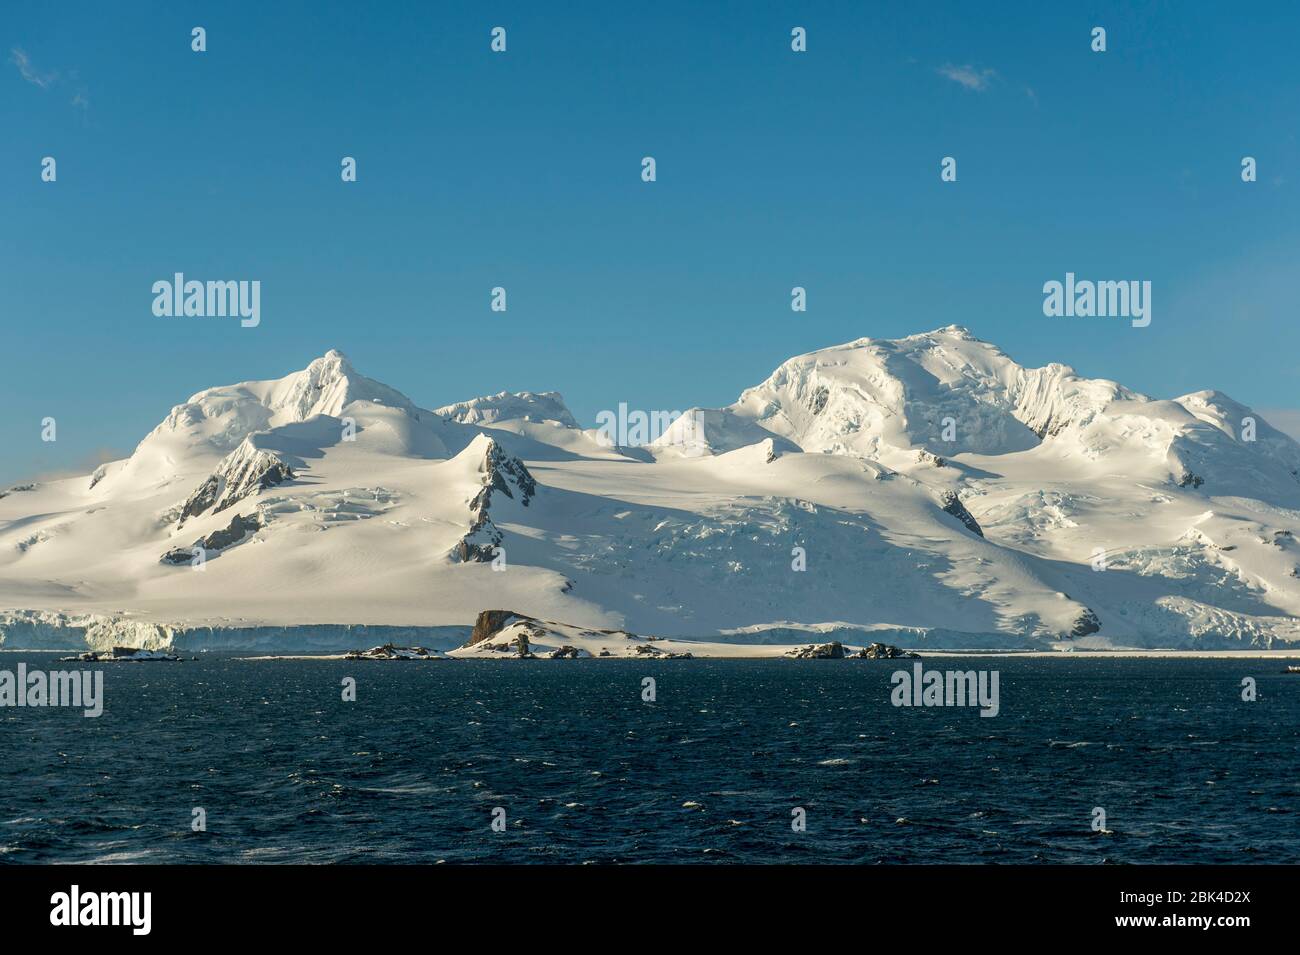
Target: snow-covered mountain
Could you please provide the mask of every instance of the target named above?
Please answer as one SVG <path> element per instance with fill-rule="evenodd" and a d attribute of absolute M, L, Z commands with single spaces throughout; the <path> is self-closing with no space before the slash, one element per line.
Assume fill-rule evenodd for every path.
<path fill-rule="evenodd" d="M 957 326 L 897 340 L 863 339 L 792 358 L 725 409 L 691 409 L 644 449 L 620 448 L 579 427 L 558 393 L 500 393 L 425 411 L 392 388 L 361 375 L 335 350 L 282 379 L 208 389 L 179 405 L 125 458 L 86 476 L 0 493 L 0 633 L 9 645 L 68 645 L 70 631 L 93 643 L 313 646 L 370 644 L 383 628 L 457 646 L 481 609 L 500 608 L 581 628 L 707 638 L 715 644 L 804 643 L 828 634 L 930 647 L 1278 647 L 1300 641 L 1300 446 L 1244 406 L 1213 390 L 1160 401 L 1057 364 L 1029 369 Z"/>

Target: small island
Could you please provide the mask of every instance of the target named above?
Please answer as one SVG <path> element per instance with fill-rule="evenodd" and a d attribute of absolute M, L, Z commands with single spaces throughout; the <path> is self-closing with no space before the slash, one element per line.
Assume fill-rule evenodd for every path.
<path fill-rule="evenodd" d="M 409 647 L 398 646 L 389 643 L 364 650 L 353 651 L 344 655 L 344 660 L 444 660 L 449 658 L 438 651 L 419 646 Z"/>
<path fill-rule="evenodd" d="M 61 662 L 84 662 L 93 663 L 116 662 L 180 662 L 182 657 L 164 650 L 156 650 L 122 647 L 114 647 L 107 651 L 88 651 L 77 655 L 59 658 Z"/>

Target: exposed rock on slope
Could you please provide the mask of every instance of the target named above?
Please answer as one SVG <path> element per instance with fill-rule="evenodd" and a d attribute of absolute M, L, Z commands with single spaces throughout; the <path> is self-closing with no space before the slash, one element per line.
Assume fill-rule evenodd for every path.
<path fill-rule="evenodd" d="M 274 454 L 257 448 L 247 438 L 237 449 L 224 459 L 214 473 L 197 488 L 183 506 L 178 523 L 182 524 L 188 519 L 210 511 L 215 514 L 263 490 L 294 479 L 295 475 L 291 467 Z"/>
<path fill-rule="evenodd" d="M 512 618 L 519 618 L 523 616 L 513 611 L 501 610 L 486 610 L 479 613 L 466 646 L 473 646 L 497 634 Z"/>
<path fill-rule="evenodd" d="M 202 549 L 204 556 L 220 552 L 241 542 L 250 535 L 255 533 L 264 526 L 260 515 L 255 513 L 246 517 L 236 514 L 227 526 L 198 539 L 188 548 L 180 548 L 169 551 L 161 558 L 161 563 L 176 564 L 187 564 L 194 558 L 194 549 Z"/>
<path fill-rule="evenodd" d="M 1300 446 L 1246 407 L 1213 390 L 1160 401 L 1055 364 L 1029 369 L 959 327 L 892 340 L 863 339 L 792 358 L 727 409 L 693 409 L 650 446 L 612 450 L 572 423 L 557 394 L 503 393 L 424 412 L 391 388 L 360 375 L 335 351 L 282 378 L 207 389 L 176 408 L 126 459 L 0 498 L 0 615 L 0 637 L 42 643 L 72 631 L 121 643 L 174 639 L 227 646 L 299 641 L 317 648 L 411 642 L 457 647 L 481 607 L 506 605 L 541 622 L 542 638 L 527 632 L 531 654 L 638 656 L 780 653 L 807 640 L 892 639 L 907 646 L 980 648 L 1137 646 L 1217 649 L 1300 645 Z M 164 565 L 191 559 L 181 542 L 198 537 L 197 545 L 224 555 L 198 576 Z M 48 624 L 60 613 L 68 619 L 104 618 L 92 626 Z M 509 548 L 508 574 L 487 562 Z M 1097 552 L 1107 555 L 1106 574 L 1092 571 Z"/>
<path fill-rule="evenodd" d="M 344 658 L 350 660 L 436 660 L 448 659 L 445 655 L 438 651 L 419 646 L 405 647 L 390 643 L 363 650 L 352 651 L 346 654 Z"/>
<path fill-rule="evenodd" d="M 811 645 L 789 651 L 786 655 L 796 659 L 843 659 L 846 655 L 843 645 L 836 640 L 829 643 L 818 645 Z"/>
<path fill-rule="evenodd" d="M 456 553 L 461 561 L 491 561 L 504 536 L 492 519 L 491 512 L 494 495 L 500 494 L 526 508 L 536 494 L 537 484 L 523 462 L 505 452 L 495 440 L 479 436 L 464 453 L 470 456 L 481 449 L 482 459 L 479 469 L 481 476 L 481 487 L 469 502 L 470 522 L 469 532 L 457 543 Z"/>
<path fill-rule="evenodd" d="M 942 510 L 955 517 L 974 534 L 984 538 L 984 533 L 977 521 L 964 506 L 956 491 L 949 490 L 942 495 L 941 502 Z"/>
<path fill-rule="evenodd" d="M 1101 628 L 1101 622 L 1095 613 L 1090 609 L 1085 609 L 1084 613 L 1079 616 L 1070 632 L 1071 637 L 1080 637 L 1099 632 Z"/>

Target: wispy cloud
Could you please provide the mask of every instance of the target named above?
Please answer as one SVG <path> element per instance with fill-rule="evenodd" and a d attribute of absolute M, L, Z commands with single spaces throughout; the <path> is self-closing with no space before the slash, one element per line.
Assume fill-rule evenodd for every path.
<path fill-rule="evenodd" d="M 44 72 L 38 69 L 27 52 L 19 47 L 12 47 L 10 54 L 10 62 L 16 66 L 22 79 L 44 90 L 50 90 L 56 87 L 72 91 L 69 103 L 85 117 L 88 113 L 90 103 L 85 86 L 81 84 L 77 70 L 72 70 L 65 75 L 57 71 Z"/>
<path fill-rule="evenodd" d="M 43 89 L 48 89 L 58 77 L 57 72 L 43 73 L 37 69 L 26 52 L 20 48 L 14 46 L 11 50 L 10 60 L 18 69 L 20 74 L 24 80 Z"/>
<path fill-rule="evenodd" d="M 990 84 L 998 75 L 994 69 L 980 69 L 968 64 L 960 65 L 947 64 L 936 70 L 939 74 L 973 91 L 983 91 L 989 88 Z"/>

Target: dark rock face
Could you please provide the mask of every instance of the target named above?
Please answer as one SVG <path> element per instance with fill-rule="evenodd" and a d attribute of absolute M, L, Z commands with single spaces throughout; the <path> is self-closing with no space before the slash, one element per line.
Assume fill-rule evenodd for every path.
<path fill-rule="evenodd" d="M 635 653 L 640 656 L 644 656 L 655 659 L 693 659 L 693 655 L 689 651 L 675 652 L 662 650 L 656 647 L 649 645 L 642 645 L 635 648 Z M 609 655 L 606 651 L 600 655 Z"/>
<path fill-rule="evenodd" d="M 903 650 L 898 647 L 877 642 L 873 642 L 859 651 L 854 657 L 869 659 L 885 659 L 916 658 L 918 654 Z"/>
<path fill-rule="evenodd" d="M 140 662 L 159 661 L 176 662 L 181 661 L 181 657 L 163 650 L 153 650 L 118 647 L 114 647 L 107 651 L 90 651 L 68 657 L 59 658 L 61 662 Z"/>
<path fill-rule="evenodd" d="M 492 521 L 489 511 L 494 493 L 499 492 L 527 507 L 536 492 L 536 482 L 521 460 L 508 454 L 494 441 L 489 441 L 482 468 L 483 486 L 469 504 L 471 520 L 469 531 L 455 547 L 454 553 L 463 562 L 477 561 L 484 562 L 491 561 L 503 539 L 503 534 Z"/>
<path fill-rule="evenodd" d="M 213 532 L 201 540 L 207 550 L 219 551 L 239 542 L 247 535 L 254 533 L 262 527 L 262 523 L 258 515 L 254 514 L 247 517 L 235 515 L 227 527 Z"/>
<path fill-rule="evenodd" d="M 1204 479 L 1190 470 L 1187 470 L 1182 473 L 1178 482 L 1178 487 L 1186 487 L 1199 488 L 1204 483 Z"/>
<path fill-rule="evenodd" d="M 812 645 L 791 651 L 787 655 L 796 659 L 842 659 L 846 656 L 843 646 L 838 640 L 829 643 L 818 645 Z"/>
<path fill-rule="evenodd" d="M 206 552 L 218 552 L 240 542 L 247 536 L 259 530 L 263 525 L 259 516 L 255 513 L 247 517 L 236 515 L 229 525 L 195 541 L 189 548 L 173 549 L 162 556 L 159 562 L 177 565 L 189 563 L 193 558 L 193 548 L 201 548 Z"/>
<path fill-rule="evenodd" d="M 361 651 L 353 651 L 345 654 L 344 659 L 349 660 L 420 660 L 441 659 L 438 655 L 433 653 L 426 648 L 418 646 L 408 647 L 402 647 L 389 643 Z"/>
<path fill-rule="evenodd" d="M 520 495 L 520 503 L 526 507 L 536 492 L 536 482 L 521 460 L 506 453 L 496 442 L 492 440 L 486 456 L 486 483 L 510 497 L 514 497 L 509 485 L 514 484 Z"/>
<path fill-rule="evenodd" d="M 576 659 L 580 657 L 580 650 L 571 646 L 565 645 L 552 652 L 550 656 L 551 659 Z"/>
<path fill-rule="evenodd" d="M 294 478 L 295 474 L 288 465 L 269 452 L 259 450 L 253 454 L 226 460 L 193 493 L 182 508 L 179 523 L 208 511 L 219 512 L 250 496 Z"/>
<path fill-rule="evenodd" d="M 950 490 L 943 493 L 941 501 L 942 509 L 947 513 L 957 518 L 970 531 L 980 537 L 984 537 L 982 529 L 978 523 L 961 502 L 960 498 L 955 491 Z"/>
<path fill-rule="evenodd" d="M 874 659 L 887 659 L 916 658 L 917 654 L 903 650 L 898 647 L 877 642 L 871 644 L 855 653 L 849 654 L 838 640 L 825 644 L 808 646 L 789 651 L 786 656 L 795 659 L 843 659 L 847 658 Z"/>
<path fill-rule="evenodd" d="M 666 651 L 650 645 L 642 645 L 635 648 L 635 653 L 640 656 L 645 656 L 654 659 L 693 659 L 693 654 L 687 651 L 678 652 Z M 609 655 L 606 651 L 600 655 Z"/>
<path fill-rule="evenodd" d="M 512 611 L 500 610 L 484 610 L 478 615 L 470 637 L 466 646 L 472 646 L 490 638 L 503 629 L 508 621 L 515 618 L 528 619 L 523 616 Z"/>
<path fill-rule="evenodd" d="M 454 553 L 461 562 L 487 562 L 493 560 L 503 539 L 501 532 L 485 518 L 472 524 L 468 535 L 457 544 Z M 477 535 L 481 537 L 481 541 L 471 541 L 470 538 Z"/>
<path fill-rule="evenodd" d="M 824 386 L 819 386 L 810 397 L 809 401 L 810 409 L 814 415 L 818 415 L 823 411 L 827 404 L 829 399 L 829 390 Z"/>
<path fill-rule="evenodd" d="M 1080 637 L 1101 631 L 1101 623 L 1095 612 L 1086 608 L 1084 612 L 1077 618 L 1069 635 L 1073 637 Z"/>
<path fill-rule="evenodd" d="M 182 508 L 180 519 L 181 523 L 190 518 L 201 514 L 214 505 L 220 492 L 222 483 L 220 478 L 213 474 L 195 490 Z"/>

